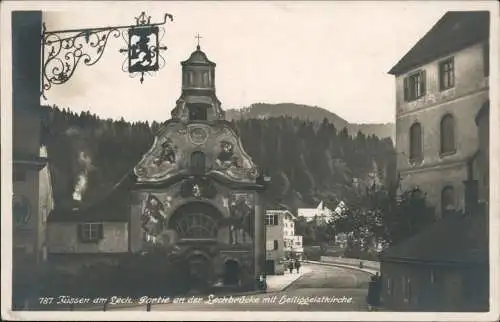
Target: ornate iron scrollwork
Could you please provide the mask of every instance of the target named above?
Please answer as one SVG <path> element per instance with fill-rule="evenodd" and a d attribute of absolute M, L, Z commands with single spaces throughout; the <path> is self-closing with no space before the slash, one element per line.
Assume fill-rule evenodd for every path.
<path fill-rule="evenodd" d="M 132 74 L 140 72 L 142 84 L 143 74 L 159 70 L 165 63 L 158 51 L 168 49 L 164 46 L 159 46 L 162 36 L 158 31 L 162 30 L 164 35 L 164 29 L 158 27 L 165 24 L 168 18 L 173 22 L 173 16 L 167 13 L 161 23 L 151 23 L 151 17 L 142 12 L 139 17 L 135 17 L 136 25 L 67 30 L 47 31 L 44 23 L 43 27 L 42 44 L 42 95 L 55 84 L 64 84 L 71 78 L 80 62 L 88 66 L 96 64 L 101 58 L 110 37 L 118 38 L 123 34 L 122 30 L 126 28 L 128 37 L 126 41 L 128 48 L 118 50 L 129 54 L 127 60 L 129 62 L 127 71 Z"/>

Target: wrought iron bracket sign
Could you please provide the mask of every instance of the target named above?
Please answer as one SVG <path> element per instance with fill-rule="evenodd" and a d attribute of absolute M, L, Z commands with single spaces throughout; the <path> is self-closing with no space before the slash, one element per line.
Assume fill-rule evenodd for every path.
<path fill-rule="evenodd" d="M 141 75 L 140 81 L 143 82 L 145 73 L 156 72 L 165 65 L 165 60 L 160 54 L 160 50 L 166 50 L 167 46 L 161 46 L 160 43 L 165 33 L 162 27 L 168 20 L 173 21 L 173 15 L 166 13 L 162 22 L 151 23 L 151 17 L 142 12 L 139 16 L 135 17 L 136 25 L 100 27 L 95 28 L 47 31 L 43 23 L 42 44 L 42 81 L 41 95 L 45 97 L 44 93 L 54 85 L 64 84 L 71 78 L 80 62 L 87 66 L 95 65 L 101 59 L 109 39 L 123 37 L 128 47 L 119 49 L 120 54 L 126 52 L 127 56 L 122 65 L 122 70 L 129 73 L 131 77 Z"/>

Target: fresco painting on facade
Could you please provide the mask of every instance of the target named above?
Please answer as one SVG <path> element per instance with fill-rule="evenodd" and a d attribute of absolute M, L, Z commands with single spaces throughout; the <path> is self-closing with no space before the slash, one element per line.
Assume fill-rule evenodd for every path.
<path fill-rule="evenodd" d="M 255 212 L 255 199 L 254 193 L 240 192 L 234 192 L 230 194 L 229 201 L 229 209 L 230 213 L 229 222 L 230 236 L 229 234 L 229 245 L 251 245 L 253 241 L 253 227 Z"/>
<path fill-rule="evenodd" d="M 162 233 L 166 225 L 167 219 L 166 209 L 164 204 L 160 200 L 158 197 L 152 194 L 148 194 L 144 202 L 142 214 L 142 226 L 144 233 L 144 237 L 146 242 L 151 242 L 155 243 L 156 241 Z"/>

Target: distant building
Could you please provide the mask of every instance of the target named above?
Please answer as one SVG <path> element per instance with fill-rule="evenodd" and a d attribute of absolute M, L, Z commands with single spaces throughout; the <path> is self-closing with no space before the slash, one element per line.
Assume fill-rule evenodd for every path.
<path fill-rule="evenodd" d="M 327 207 L 325 206 L 323 201 L 321 201 L 316 208 L 299 208 L 298 211 L 298 217 L 303 217 L 308 222 L 312 221 L 315 219 L 320 220 L 318 221 L 328 222 L 332 219 L 333 213 L 334 212 Z"/>
<path fill-rule="evenodd" d="M 267 210 L 265 219 L 266 231 L 266 273 L 270 275 L 278 274 L 282 274 L 286 268 L 284 265 L 287 258 L 292 258 L 301 259 L 303 253 L 302 236 L 295 235 L 294 221 L 298 218 L 288 209 L 284 209 L 284 207 L 278 207 L 282 209 Z"/>
<path fill-rule="evenodd" d="M 410 168 L 403 165 L 408 161 L 399 155 L 399 165 L 406 177 L 405 184 L 418 183 L 433 203 L 441 206 L 442 218 L 418 234 L 382 252 L 380 258 L 383 284 L 382 295 L 384 306 L 391 310 L 426 311 L 488 311 L 489 303 L 488 177 L 489 173 L 489 110 L 487 81 L 489 12 L 448 12 L 391 71 L 400 75 L 417 66 L 425 66 L 425 70 L 440 72 L 429 78 L 429 88 L 431 93 L 413 106 L 397 105 L 405 110 L 398 118 L 396 124 L 403 138 L 398 135 L 398 151 L 402 152 L 409 148 L 410 155 L 421 159 Z M 439 92 L 434 92 L 438 85 L 452 87 Z M 453 210 L 456 206 L 464 209 L 465 215 Z M 453 76 L 444 76 L 451 70 Z M 405 134 L 411 124 L 409 136 Z M 412 96 L 409 88 L 406 95 Z M 410 146 L 404 143 L 408 138 Z M 403 85 L 399 79 L 398 87 Z"/>
<path fill-rule="evenodd" d="M 416 186 L 427 193 L 429 203 L 436 207 L 436 215 L 441 217 L 443 213 L 465 208 L 463 181 L 467 178 L 468 161 L 475 155 L 479 139 L 474 119 L 479 110 L 489 101 L 489 12 L 475 12 L 448 12 L 432 28 L 390 71 L 396 80 L 396 136 L 397 170 L 400 174 L 402 189 L 405 190 Z"/>

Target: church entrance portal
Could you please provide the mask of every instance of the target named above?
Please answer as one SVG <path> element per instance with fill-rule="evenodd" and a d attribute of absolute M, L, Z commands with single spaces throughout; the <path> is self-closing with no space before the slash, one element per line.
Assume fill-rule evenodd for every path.
<path fill-rule="evenodd" d="M 234 260 L 230 259 L 225 262 L 224 283 L 226 285 L 237 285 L 239 282 L 239 272 L 240 268 L 239 267 L 239 263 Z"/>
<path fill-rule="evenodd" d="M 188 256 L 189 269 L 189 273 L 190 289 L 194 290 L 203 291 L 208 289 L 212 283 L 213 275 L 213 266 L 211 258 L 204 253 L 196 251 Z"/>

